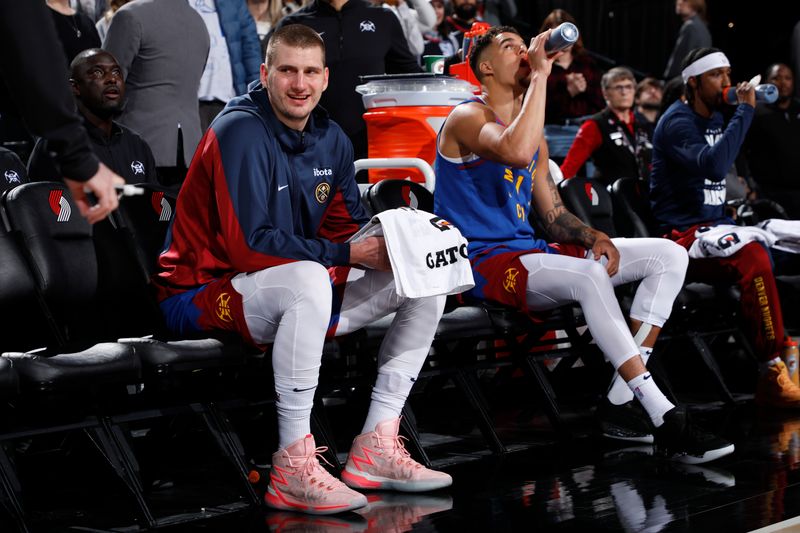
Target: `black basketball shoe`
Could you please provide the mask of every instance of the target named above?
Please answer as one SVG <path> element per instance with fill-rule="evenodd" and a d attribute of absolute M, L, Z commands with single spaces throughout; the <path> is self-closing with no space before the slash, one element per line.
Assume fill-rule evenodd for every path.
<path fill-rule="evenodd" d="M 664 415 L 664 423 L 654 430 L 656 456 L 687 464 L 699 464 L 709 462 L 733 453 L 734 445 L 699 428 L 690 421 L 687 413 L 683 407 L 675 407 Z"/>

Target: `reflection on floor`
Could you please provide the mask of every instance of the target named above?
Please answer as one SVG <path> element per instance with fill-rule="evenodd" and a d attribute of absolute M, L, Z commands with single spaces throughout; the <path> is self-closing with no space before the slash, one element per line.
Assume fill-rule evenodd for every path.
<path fill-rule="evenodd" d="M 477 451 L 473 460 L 460 460 L 448 468 L 456 480 L 452 489 L 428 494 L 369 493 L 369 506 L 356 512 L 324 518 L 236 506 L 206 508 L 208 519 L 162 528 L 166 531 L 230 531 L 245 532 L 286 531 L 389 532 L 418 531 L 695 531 L 748 531 L 800 515 L 800 414 L 758 411 L 748 402 L 740 405 L 700 409 L 696 417 L 737 444 L 737 453 L 718 462 L 695 466 L 661 462 L 654 459 L 649 445 L 617 446 L 590 433 L 565 440 L 541 442 L 500 458 Z M 32 507 L 33 531 L 140 531 L 129 510 L 121 506 L 114 483 L 91 472 L 62 472 L 62 477 L 48 479 L 49 471 L 60 466 L 46 462 L 37 464 L 21 462 L 20 467 L 41 469 L 45 487 Z M 236 495 L 223 487 L 229 480 L 194 452 L 203 446 L 197 440 L 183 449 L 189 460 L 183 463 L 174 457 L 174 480 L 151 480 L 153 502 L 163 510 L 192 509 L 189 501 L 200 493 L 186 489 L 194 483 L 203 487 L 201 497 L 208 497 L 208 476 L 218 476 L 220 501 L 236 501 Z M 109 483 L 107 497 L 87 502 L 84 494 L 95 492 L 99 483 Z M 460 459 L 470 455 L 446 439 L 439 454 L 445 456 L 449 445 Z M 1 531 L 14 531 L 1 522 Z M 68 458 L 80 463 L 80 456 Z"/>

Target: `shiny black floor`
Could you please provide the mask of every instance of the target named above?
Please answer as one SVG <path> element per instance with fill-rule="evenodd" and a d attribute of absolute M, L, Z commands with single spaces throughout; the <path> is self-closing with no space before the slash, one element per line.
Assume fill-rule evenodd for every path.
<path fill-rule="evenodd" d="M 452 489 L 424 495 L 372 493 L 369 507 L 357 513 L 321 518 L 242 507 L 231 479 L 212 463 L 201 462 L 204 443 L 193 438 L 184 444 L 183 457 L 167 458 L 173 468 L 174 480 L 153 481 L 153 506 L 174 522 L 204 513 L 191 502 L 234 502 L 227 506 L 212 506 L 205 509 L 205 519 L 169 526 L 166 520 L 163 531 L 372 531 L 377 532 L 412 531 L 748 531 L 800 515 L 800 414 L 760 411 L 747 400 L 733 407 L 705 406 L 695 417 L 737 444 L 735 455 L 707 465 L 691 466 L 655 461 L 648 446 L 620 447 L 594 436 L 594 431 L 562 440 L 548 440 L 532 432 L 536 442 L 499 458 L 481 451 L 461 451 L 467 443 L 440 444 L 438 462 L 448 463 L 455 480 Z M 64 465 L 44 462 L 34 467 L 42 475 L 41 500 L 34 503 L 32 531 L 135 531 L 140 530 L 114 482 L 101 476 L 102 469 L 64 472 Z M 81 451 L 62 459 L 82 465 Z M 590 420 L 578 414 L 571 424 L 579 428 Z M 61 471 L 60 475 L 48 480 L 49 471 Z M 437 436 L 426 434 L 425 439 L 435 440 Z"/>
<path fill-rule="evenodd" d="M 754 363 L 731 350 L 725 357 L 726 380 L 741 392 L 735 404 L 722 404 L 709 389 L 707 375 L 684 362 L 666 369 L 677 397 L 692 407 L 695 420 L 736 444 L 735 454 L 710 464 L 695 466 L 659 462 L 647 445 L 621 446 L 598 436 L 593 410 L 610 373 L 610 367 L 596 366 L 569 369 L 561 380 L 552 374 L 562 405 L 567 433 L 556 432 L 530 394 L 530 385 L 516 372 L 485 373 L 479 380 L 491 405 L 493 422 L 510 453 L 500 456 L 490 453 L 455 386 L 441 382 L 421 383 L 410 400 L 428 452 L 435 464 L 454 475 L 452 489 L 421 495 L 372 493 L 369 508 L 344 515 L 320 518 L 247 506 L 240 484 L 203 427 L 193 418 L 129 425 L 151 507 L 161 523 L 159 530 L 169 532 L 363 531 L 384 532 L 419 531 L 715 531 L 750 531 L 800 515 L 800 411 L 759 410 L 752 403 Z M 78 431 L 56 436 L 17 441 L 9 451 L 23 480 L 29 529 L 34 532 L 89 531 L 143 531 L 129 494 L 97 452 L 89 436 Z M 363 415 L 369 390 L 353 390 L 329 397 L 325 406 L 341 459 Z M 274 413 L 267 409 L 230 414 L 248 451 L 274 449 Z M 11 522 L 0 513 L 0 532 L 14 531 Z M 269 457 L 255 457 L 256 462 L 266 462 Z"/>

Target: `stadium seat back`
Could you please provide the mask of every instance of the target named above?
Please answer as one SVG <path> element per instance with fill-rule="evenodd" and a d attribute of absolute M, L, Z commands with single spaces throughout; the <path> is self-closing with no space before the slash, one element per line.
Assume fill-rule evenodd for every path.
<path fill-rule="evenodd" d="M 641 237 L 658 236 L 657 223 L 652 214 L 649 203 L 649 193 L 646 182 L 635 178 L 624 177 L 614 181 L 610 187 L 614 209 L 614 220 L 620 236 L 631 237 Z"/>
<path fill-rule="evenodd" d="M 433 213 L 433 194 L 421 184 L 407 180 L 387 179 L 375 183 L 369 190 L 368 197 L 373 213 L 379 213 L 386 210 L 407 206 Z"/>
<path fill-rule="evenodd" d="M 165 242 L 168 230 L 174 216 L 176 205 L 176 198 L 174 193 L 156 185 L 139 184 L 145 191 L 145 195 L 127 196 L 122 199 L 118 213 L 122 224 L 130 233 L 138 248 L 140 259 L 148 277 L 156 274 L 158 257 L 165 247 Z"/>
<path fill-rule="evenodd" d="M 73 308 L 94 295 L 97 289 L 97 266 L 92 240 L 92 227 L 80 213 L 69 192 L 63 184 L 52 182 L 25 183 L 9 191 L 5 196 L 4 207 L 12 231 L 18 234 L 29 259 L 36 282 L 42 293 L 48 301 L 58 302 L 62 308 Z"/>
<path fill-rule="evenodd" d="M 609 194 L 601 183 L 595 180 L 583 178 L 574 178 L 562 181 L 559 187 L 561 195 L 566 207 L 577 217 L 586 224 L 606 233 L 611 237 L 616 237 L 617 234 L 613 219 L 613 210 L 611 198 Z"/>

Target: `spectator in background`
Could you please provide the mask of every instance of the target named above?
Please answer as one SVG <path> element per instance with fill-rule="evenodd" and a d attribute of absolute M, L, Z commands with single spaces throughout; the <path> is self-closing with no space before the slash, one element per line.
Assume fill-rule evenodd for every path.
<path fill-rule="evenodd" d="M 123 181 L 98 160 L 91 150 L 88 138 L 76 112 L 74 102 L 62 80 L 66 77 L 66 66 L 59 48 L 56 30 L 45 4 L 36 1 L 0 0 L 0 32 L 4 44 L 0 53 L 0 72 L 10 95 L 32 133 L 48 139 L 59 163 L 65 182 L 82 215 L 91 223 L 99 222 L 118 206 L 118 200 L 114 185 Z M 92 192 L 99 201 L 90 207 L 86 191 Z"/>
<path fill-rule="evenodd" d="M 675 12 L 683 21 L 673 50 L 668 60 L 664 73 L 664 78 L 669 79 L 679 75 L 681 71 L 680 65 L 684 57 L 691 51 L 697 48 L 713 46 L 711 36 L 705 22 L 706 14 L 706 7 L 705 0 L 676 0 Z"/>
<path fill-rule="evenodd" d="M 401 23 L 410 51 L 419 61 L 424 50 L 425 43 L 422 32 L 432 30 L 436 22 L 436 15 L 433 8 L 428 0 L 373 0 L 374 5 L 379 5 L 393 12 Z"/>
<path fill-rule="evenodd" d="M 109 0 L 109 6 L 97 22 L 96 25 L 96 29 L 102 42 L 104 40 L 111 22 L 112 17 L 117 10 L 131 0 Z"/>
<path fill-rule="evenodd" d="M 78 10 L 86 15 L 94 24 L 102 18 L 109 7 L 109 0 L 70 0 L 70 4 Z"/>
<path fill-rule="evenodd" d="M 330 72 L 328 89 L 322 95 L 321 104 L 342 128 L 354 145 L 355 159 L 367 157 L 367 142 L 366 125 L 363 119 L 364 110 L 361 95 L 355 92 L 355 87 L 360 84 L 359 76 L 390 73 L 406 73 L 421 72 L 421 67 L 410 51 L 400 23 L 392 13 L 380 7 L 373 6 L 364 0 L 313 0 L 310 4 L 283 18 L 278 24 L 278 28 L 293 24 L 303 24 L 310 27 L 323 37 L 326 51 L 326 64 Z"/>
<path fill-rule="evenodd" d="M 112 55 L 101 49 L 89 49 L 79 53 L 70 65 L 71 75 L 69 81 L 93 149 L 100 160 L 128 183 L 157 183 L 155 163 L 150 147 L 136 133 L 114 121 L 124 108 L 125 86 L 120 66 Z M 46 139 L 38 138 L 29 162 L 29 173 L 32 179 L 53 181 L 61 179 L 61 173 L 52 156 Z"/>
<path fill-rule="evenodd" d="M 202 135 L 198 109 L 198 90 L 210 44 L 208 32 L 201 16 L 196 13 L 186 0 L 137 0 L 120 8 L 114 15 L 103 47 L 116 58 L 125 76 L 128 97 L 125 111 L 120 118 L 120 123 L 138 132 L 152 149 L 162 184 L 169 185 L 180 183 Z"/>
<path fill-rule="evenodd" d="M 447 20 L 446 15 L 447 7 L 446 0 L 431 0 L 431 6 L 433 7 L 436 17 L 434 30 L 426 32 L 423 36 L 425 40 L 425 47 L 422 55 L 441 55 L 446 57 L 454 55 L 460 49 L 463 38 L 462 34 L 454 28 L 452 24 Z"/>
<path fill-rule="evenodd" d="M 254 21 L 248 11 L 244 0 L 191 0 L 190 4 L 202 17 L 207 29 L 210 41 L 210 48 L 201 79 L 198 94 L 201 131 L 205 131 L 210 123 L 232 97 L 246 93 L 248 83 L 258 79 L 260 66 L 262 62 L 261 47 Z"/>
<path fill-rule="evenodd" d="M 515 0 L 484 0 L 481 19 L 493 26 L 497 26 L 509 23 L 517 14 L 517 6 Z"/>
<path fill-rule="evenodd" d="M 452 0 L 453 12 L 447 19 L 451 26 L 460 33 L 463 42 L 463 34 L 470 29 L 474 22 L 481 20 L 478 15 L 478 4 L 477 0 Z M 460 43 L 459 44 L 459 48 L 461 48 Z"/>
<path fill-rule="evenodd" d="M 260 56 L 265 58 L 267 41 L 266 37 L 271 30 L 284 15 L 283 10 L 283 3 L 279 0 L 247 0 L 247 6 L 256 26 L 256 31 L 260 41 L 261 52 Z"/>
<path fill-rule="evenodd" d="M 560 168 L 565 179 L 573 178 L 586 161 L 591 157 L 597 170 L 593 177 L 607 186 L 622 177 L 632 177 L 648 180 L 650 171 L 650 159 L 652 151 L 651 137 L 648 128 L 633 111 L 634 93 L 636 87 L 634 75 L 628 68 L 616 67 L 604 74 L 601 80 L 602 91 L 607 104 L 606 108 L 583 123 L 563 163 Z"/>
<path fill-rule="evenodd" d="M 751 127 L 747 135 L 744 149 L 745 159 L 749 169 L 742 172 L 757 183 L 760 195 L 780 203 L 787 211 L 790 218 L 800 219 L 800 102 L 793 97 L 795 85 L 793 73 L 786 64 L 776 63 L 768 68 L 765 77 L 766 82 L 777 86 L 779 94 L 778 100 L 773 104 L 757 103 Z"/>
<path fill-rule="evenodd" d="M 547 103 L 545 120 L 547 124 L 564 124 L 567 120 L 583 117 L 599 112 L 604 106 L 600 83 L 602 72 L 583 46 L 582 34 L 574 45 L 566 49 L 553 66 L 551 74 L 547 80 Z M 555 9 L 545 19 L 541 27 L 540 32 L 557 27 L 564 22 L 570 22 L 577 25 L 575 19 L 567 12 L 561 9 Z"/>
<path fill-rule="evenodd" d="M 685 92 L 684 83 L 682 77 L 679 75 L 666 81 L 664 85 L 663 94 L 659 113 L 659 117 L 663 115 L 664 113 L 675 101 L 680 100 L 685 101 Z"/>
<path fill-rule="evenodd" d="M 47 5 L 50 9 L 57 33 L 63 47 L 66 59 L 68 63 L 80 52 L 86 49 L 99 47 L 101 42 L 93 21 L 87 15 L 72 8 L 68 0 L 47 0 Z"/>
<path fill-rule="evenodd" d="M 648 129 L 648 134 L 651 139 L 655 128 L 662 102 L 664 89 L 664 85 L 662 81 L 652 77 L 646 77 L 637 85 L 634 97 L 635 108 L 634 112 L 639 122 Z"/>

